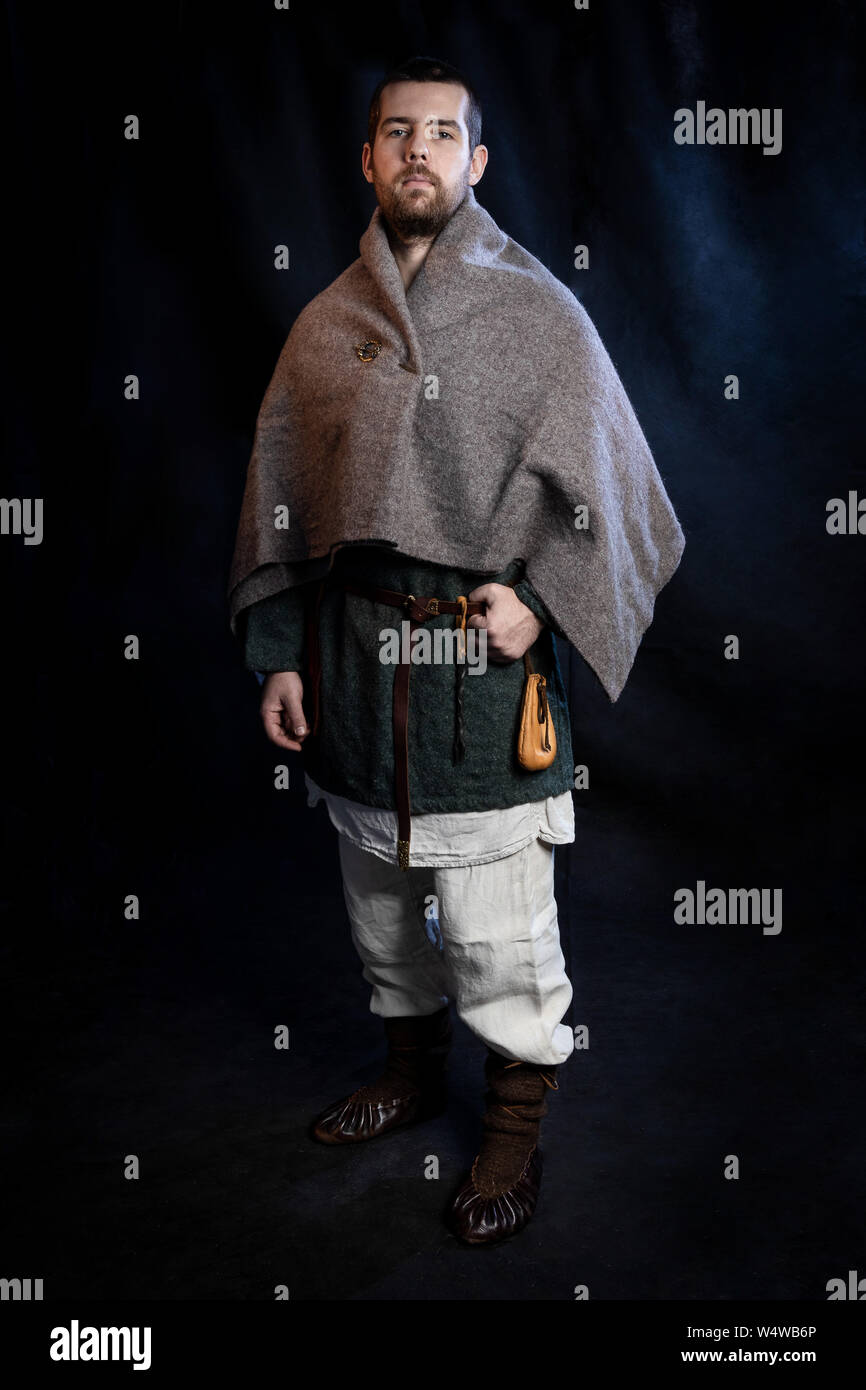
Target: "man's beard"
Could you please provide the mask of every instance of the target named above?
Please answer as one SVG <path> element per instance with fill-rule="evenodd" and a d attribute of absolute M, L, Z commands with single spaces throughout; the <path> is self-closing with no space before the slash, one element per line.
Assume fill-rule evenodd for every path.
<path fill-rule="evenodd" d="M 374 186 L 383 215 L 396 234 L 403 240 L 435 237 L 442 230 L 464 198 L 469 185 L 469 168 L 468 164 L 463 182 L 454 192 L 450 192 L 439 182 L 431 179 L 432 191 L 415 193 L 409 188 L 404 188 L 402 180 L 410 176 L 405 173 L 397 187 L 389 186 L 378 180 L 374 170 Z"/>

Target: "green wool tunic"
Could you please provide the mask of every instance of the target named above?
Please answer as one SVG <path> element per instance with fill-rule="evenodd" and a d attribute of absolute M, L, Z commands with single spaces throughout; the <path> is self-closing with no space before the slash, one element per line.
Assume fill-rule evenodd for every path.
<path fill-rule="evenodd" d="M 523 575 L 524 561 L 516 560 L 497 575 L 422 563 L 391 548 L 366 543 L 337 548 L 319 609 L 321 672 L 319 729 L 302 744 L 302 767 L 321 788 L 365 805 L 396 810 L 392 712 L 395 665 L 380 662 L 381 629 L 401 630 L 404 611 L 339 589 L 334 581 L 343 577 L 406 593 L 456 599 L 486 582 L 513 584 L 517 597 L 547 625 L 529 651 L 533 669 L 547 676 L 549 706 L 557 741 L 557 754 L 550 767 L 532 773 L 521 767 L 515 755 L 525 675 L 523 658 L 505 663 L 488 659 L 484 674 L 472 674 L 471 664 L 466 667 L 463 703 L 465 755 L 461 763 L 452 760 L 455 719 L 456 668 L 452 661 L 412 664 L 408 720 L 409 782 L 412 813 L 480 811 L 528 803 L 572 789 L 573 757 L 568 707 L 558 659 L 553 618 Z M 304 713 L 311 723 L 313 708 L 304 632 L 305 605 L 316 582 L 288 589 L 248 606 L 243 661 L 251 672 L 298 671 L 304 682 Z M 422 624 L 425 629 L 454 628 L 454 614 L 443 614 Z"/>

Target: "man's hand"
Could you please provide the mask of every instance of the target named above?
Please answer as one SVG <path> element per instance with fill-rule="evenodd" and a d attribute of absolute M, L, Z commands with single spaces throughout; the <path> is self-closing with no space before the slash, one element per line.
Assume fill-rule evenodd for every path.
<path fill-rule="evenodd" d="M 487 632 L 487 658 L 495 661 L 508 662 L 521 658 L 537 639 L 545 625 L 517 596 L 511 587 L 491 582 L 477 587 L 467 596 L 470 601 L 483 601 L 487 603 L 486 613 L 468 617 L 467 627 L 485 628 Z"/>
<path fill-rule="evenodd" d="M 303 742 L 309 733 L 309 726 L 303 710 L 303 683 L 298 672 L 278 672 L 269 674 L 262 688 L 260 711 L 267 738 L 280 748 L 299 752 Z"/>

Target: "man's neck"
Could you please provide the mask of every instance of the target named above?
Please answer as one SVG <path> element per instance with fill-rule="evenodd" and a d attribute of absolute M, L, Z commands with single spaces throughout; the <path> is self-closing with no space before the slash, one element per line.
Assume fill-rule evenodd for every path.
<path fill-rule="evenodd" d="M 389 225 L 387 231 L 389 243 L 403 280 L 404 291 L 408 290 L 421 267 L 436 237 L 424 238 L 414 238 L 410 241 L 403 241 Z"/>

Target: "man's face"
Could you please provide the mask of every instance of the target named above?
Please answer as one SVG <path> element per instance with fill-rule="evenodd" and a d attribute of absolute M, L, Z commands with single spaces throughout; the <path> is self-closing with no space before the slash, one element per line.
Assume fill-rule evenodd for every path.
<path fill-rule="evenodd" d="M 381 211 L 401 239 L 428 238 L 439 234 L 463 199 L 468 187 L 480 181 L 487 159 L 487 148 L 480 144 L 470 156 L 466 115 L 469 99 L 464 87 L 450 83 L 399 82 L 388 85 L 381 94 L 379 123 L 373 148 L 364 143 L 361 165 L 367 181 L 373 184 Z"/>

